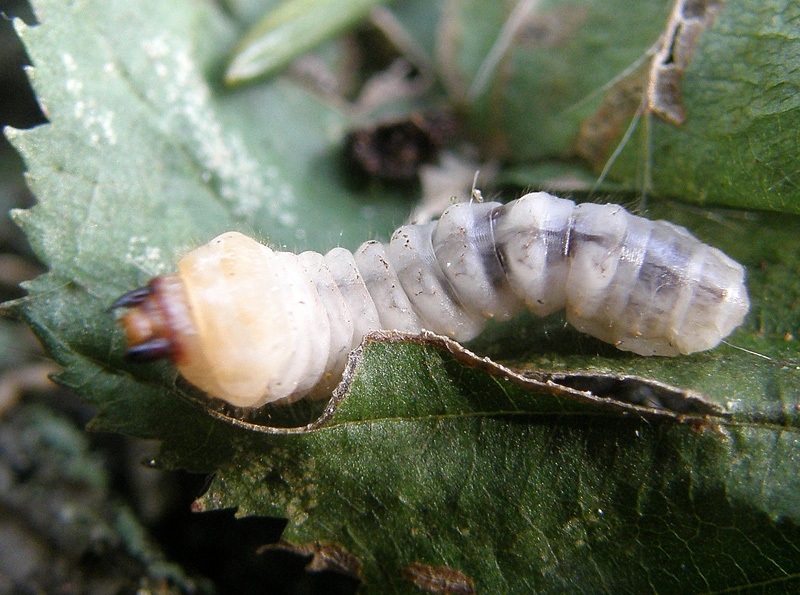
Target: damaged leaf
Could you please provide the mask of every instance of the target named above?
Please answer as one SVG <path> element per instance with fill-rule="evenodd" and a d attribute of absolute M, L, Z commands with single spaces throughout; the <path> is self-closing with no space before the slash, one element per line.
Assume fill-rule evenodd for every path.
<path fill-rule="evenodd" d="M 674 7 L 658 49 L 651 62 L 646 99 L 648 111 L 677 126 L 684 123 L 686 117 L 682 102 L 680 87 L 684 73 L 689 64 L 701 34 L 710 27 L 721 8 L 724 0 L 676 0 Z"/>
<path fill-rule="evenodd" d="M 418 335 L 389 331 L 375 331 L 367 335 L 360 345 L 352 351 L 341 382 L 319 417 L 301 427 L 282 427 L 270 416 L 259 422 L 257 413 L 247 411 L 247 420 L 226 413 L 231 408 L 222 401 L 214 401 L 218 407 L 209 406 L 208 414 L 242 429 L 273 435 L 300 434 L 321 429 L 347 418 L 348 404 L 347 399 L 351 391 L 351 383 L 356 382 L 364 351 L 373 343 L 388 344 L 415 344 L 440 349 L 460 364 L 486 373 L 504 383 L 522 388 L 524 392 L 550 396 L 521 404 L 510 410 L 518 412 L 531 410 L 540 413 L 565 413 L 575 411 L 591 411 L 597 414 L 624 415 L 633 414 L 643 418 L 674 421 L 704 425 L 724 419 L 728 414 L 723 406 L 690 389 L 684 389 L 648 378 L 622 374 L 609 374 L 596 371 L 574 372 L 550 372 L 530 369 L 517 371 L 475 354 L 451 339 L 424 330 Z M 391 404 L 389 410 L 383 414 L 379 408 L 374 408 L 368 415 L 401 415 Z M 476 411 L 483 411 L 481 403 L 475 403 Z M 285 409 L 284 405 L 272 405 L 277 410 Z M 209 403 L 201 397 L 201 402 Z"/>
<path fill-rule="evenodd" d="M 720 560 L 747 564 L 745 584 L 769 576 L 791 582 L 791 572 L 774 574 L 762 566 L 762 554 L 794 569 L 793 555 L 780 544 L 797 542 L 800 515 L 793 492 L 800 487 L 796 471 L 798 378 L 796 370 L 783 378 L 780 399 L 737 404 L 738 412 L 703 416 L 707 423 L 698 426 L 609 409 L 565 396 L 562 391 L 530 392 L 479 367 L 464 367 L 458 359 L 463 354 L 416 342 L 390 343 L 383 341 L 366 343 L 346 392 L 321 422 L 296 431 L 249 431 L 247 454 L 227 462 L 197 507 L 204 509 L 238 505 L 240 514 L 290 515 L 284 539 L 296 544 L 315 539 L 334 541 L 363 562 L 364 589 L 380 592 L 389 584 L 402 593 L 411 563 L 458 569 L 474 581 L 476 592 L 556 591 L 563 582 L 578 582 L 583 590 L 637 591 L 652 581 L 667 581 L 685 562 L 685 555 L 700 556 L 702 573 L 682 572 L 681 590 L 709 583 L 721 589 L 743 584 Z M 746 357 L 736 361 L 743 378 L 775 377 L 778 369 L 798 364 L 788 358 L 746 372 Z M 615 573 L 618 564 L 634 568 L 645 560 L 646 572 Z M 592 556 L 597 572 L 585 570 L 585 555 Z M 701 362 L 693 361 L 694 374 L 703 375 Z M 769 481 L 759 470 L 769 468 Z M 408 363 L 422 360 L 422 369 Z"/>
<path fill-rule="evenodd" d="M 491 154 L 513 162 L 529 173 L 527 183 L 565 185 L 537 167 L 542 159 L 581 157 L 598 173 L 607 173 L 607 180 L 651 195 L 676 197 L 699 204 L 800 213 L 796 174 L 800 167 L 794 134 L 799 125 L 796 63 L 800 42 L 796 24 L 800 18 L 800 4 L 787 0 L 767 4 L 751 0 L 663 0 L 632 5 L 624 0 L 596 3 L 561 1 L 536 4 L 497 66 L 485 93 L 464 106 L 481 145 Z M 507 21 L 514 16 L 513 4 L 466 2 L 449 3 L 449 21 L 442 26 L 442 53 L 450 89 L 468 88 Z M 571 189 L 588 190 L 594 186 L 574 175 Z"/>

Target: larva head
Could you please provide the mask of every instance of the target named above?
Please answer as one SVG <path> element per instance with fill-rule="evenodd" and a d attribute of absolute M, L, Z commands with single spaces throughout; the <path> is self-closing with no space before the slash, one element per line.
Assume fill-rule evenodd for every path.
<path fill-rule="evenodd" d="M 126 293 L 116 300 L 110 309 L 130 308 L 119 320 L 125 330 L 128 347 L 126 353 L 127 358 L 133 361 L 149 361 L 162 358 L 169 358 L 176 362 L 182 361 L 186 356 L 188 347 L 185 343 L 183 329 L 191 328 L 191 321 L 189 317 L 182 285 L 177 275 L 165 275 L 153 279 L 148 285 Z"/>
<path fill-rule="evenodd" d="M 289 361 L 299 355 L 292 339 L 295 324 L 283 298 L 287 275 L 278 253 L 239 233 L 230 232 L 189 253 L 180 261 L 177 274 L 157 277 L 147 287 L 124 295 L 113 306 L 131 308 L 120 320 L 126 332 L 129 356 L 138 360 L 169 356 L 187 380 L 210 395 L 241 407 L 255 407 L 292 396 L 298 388 L 298 380 L 286 377 L 284 370 L 293 367 Z"/>

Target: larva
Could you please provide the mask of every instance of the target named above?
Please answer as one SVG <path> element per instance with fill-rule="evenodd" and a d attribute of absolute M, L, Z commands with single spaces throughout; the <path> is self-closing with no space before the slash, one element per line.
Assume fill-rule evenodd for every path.
<path fill-rule="evenodd" d="M 506 321 L 526 307 L 542 317 L 565 307 L 567 320 L 579 330 L 624 349 L 644 355 L 674 355 L 710 349 L 741 324 L 749 308 L 744 268 L 716 248 L 703 244 L 682 227 L 633 215 L 619 205 L 579 204 L 538 191 L 508 203 L 460 203 L 452 205 L 437 222 L 399 227 L 388 244 L 369 240 L 353 253 L 338 247 L 325 254 L 277 252 L 237 232 L 225 233 L 184 256 L 175 274 L 158 277 L 147 286 L 123 295 L 113 306 L 131 308 L 120 318 L 127 335 L 127 354 L 134 359 L 171 358 L 186 379 L 210 395 L 242 407 L 257 407 L 266 403 L 322 393 L 339 381 L 349 352 L 372 330 L 391 329 L 418 334 L 423 328 L 465 342 L 479 334 L 489 318 Z"/>

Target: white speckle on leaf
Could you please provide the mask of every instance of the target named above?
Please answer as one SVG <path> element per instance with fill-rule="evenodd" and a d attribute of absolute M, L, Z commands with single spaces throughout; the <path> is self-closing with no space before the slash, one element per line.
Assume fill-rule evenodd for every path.
<path fill-rule="evenodd" d="M 73 107 L 73 116 L 80 121 L 89 133 L 89 140 L 94 145 L 98 144 L 103 138 L 109 145 L 115 145 L 118 139 L 113 126 L 114 113 L 107 109 L 99 109 L 95 99 L 84 97 L 84 85 L 82 81 L 71 77 L 65 80 L 65 89 L 70 95 L 76 98 Z M 72 69 L 74 62 L 69 54 L 64 54 L 64 62 L 69 65 L 68 70 Z"/>
<path fill-rule="evenodd" d="M 65 67 L 68 72 L 73 72 L 77 70 L 77 65 L 74 59 L 74 57 L 70 54 L 66 52 L 62 54 L 62 61 Z"/>
<path fill-rule="evenodd" d="M 117 140 L 116 134 L 113 125 L 113 120 L 114 112 L 110 111 L 106 111 L 102 116 L 100 120 L 101 125 L 106 138 L 111 145 L 116 144 Z"/>
<path fill-rule="evenodd" d="M 125 257 L 125 261 L 135 266 L 149 275 L 153 277 L 165 273 L 167 269 L 166 265 L 163 261 L 160 248 L 149 245 L 149 239 L 145 236 L 133 236 L 129 239 Z"/>
<path fill-rule="evenodd" d="M 296 200 L 290 185 L 280 182 L 277 168 L 269 165 L 264 167 L 255 159 L 241 136 L 227 130 L 218 119 L 211 103 L 211 94 L 206 82 L 200 75 L 201 68 L 195 63 L 191 49 L 186 42 L 158 36 L 141 42 L 144 50 L 154 62 L 153 68 L 160 84 L 146 91 L 149 99 L 160 112 L 160 127 L 170 134 L 188 135 L 190 143 L 203 168 L 201 179 L 207 183 L 214 183 L 219 196 L 236 217 L 250 218 L 264 208 L 278 221 L 296 220 L 296 213 L 287 218 L 280 218 Z"/>
<path fill-rule="evenodd" d="M 72 78 L 68 78 L 65 83 L 66 90 L 71 94 L 76 95 L 82 91 L 83 85 L 82 81 Z"/>
<path fill-rule="evenodd" d="M 83 121 L 84 126 L 89 132 L 89 137 L 92 144 L 99 144 L 103 138 L 110 145 L 115 145 L 117 142 L 117 136 L 113 126 L 113 119 L 114 113 L 109 110 L 98 111 L 93 100 L 88 104 L 78 101 L 75 105 L 75 116 Z"/>
<path fill-rule="evenodd" d="M 157 59 L 165 57 L 171 52 L 164 35 L 159 36 L 151 39 L 143 40 L 142 46 L 146 54 L 152 59 Z"/>
<path fill-rule="evenodd" d="M 741 410 L 741 399 L 731 399 L 726 402 L 726 409 L 730 412 L 735 412 Z"/>

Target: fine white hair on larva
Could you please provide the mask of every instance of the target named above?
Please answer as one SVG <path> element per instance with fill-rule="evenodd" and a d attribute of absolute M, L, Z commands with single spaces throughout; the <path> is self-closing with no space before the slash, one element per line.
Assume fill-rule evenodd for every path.
<path fill-rule="evenodd" d="M 147 286 L 125 294 L 112 306 L 130 308 L 121 319 L 127 335 L 129 356 L 134 359 L 172 358 L 183 377 L 210 395 L 240 407 L 258 407 L 270 402 L 325 395 L 340 379 L 349 353 L 369 331 L 381 329 L 418 333 L 424 329 L 466 342 L 480 333 L 489 318 L 505 321 L 527 308 L 541 317 L 565 308 L 567 321 L 581 331 L 637 354 L 674 356 L 713 348 L 741 324 L 749 308 L 744 268 L 719 250 L 704 244 L 682 227 L 633 215 L 617 204 L 579 204 L 538 191 L 507 203 L 465 201 L 453 205 L 435 222 L 400 227 L 387 244 L 369 240 L 353 253 L 338 247 L 325 254 L 277 252 L 237 232 L 228 232 L 185 255 L 174 274 L 157 277 Z"/>

